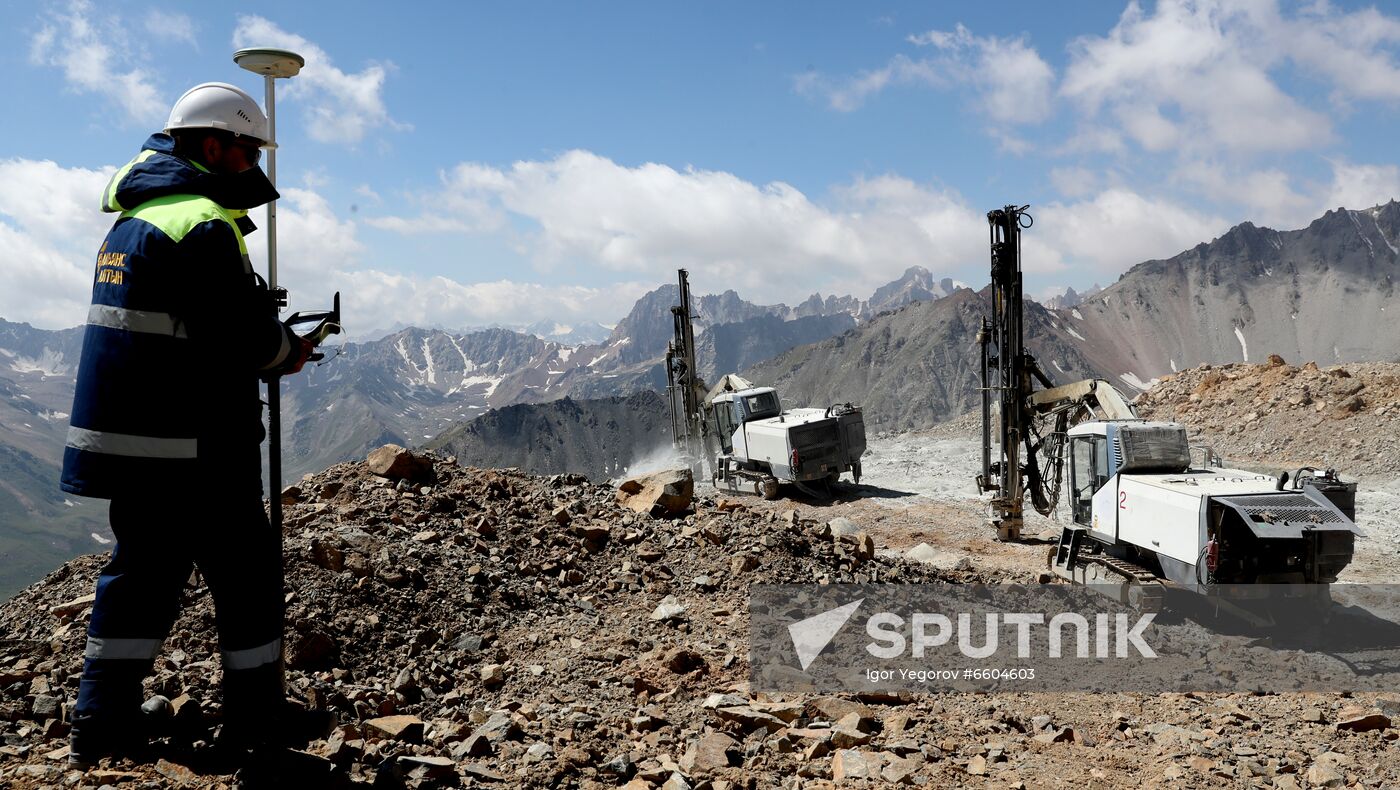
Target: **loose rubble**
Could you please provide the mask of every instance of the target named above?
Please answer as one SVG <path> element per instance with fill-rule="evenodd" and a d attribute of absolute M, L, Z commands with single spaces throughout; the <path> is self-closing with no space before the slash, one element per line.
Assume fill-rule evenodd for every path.
<path fill-rule="evenodd" d="M 1400 363 L 1354 363 L 1323 368 L 1312 362 L 1294 367 L 1275 354 L 1264 364 L 1203 365 L 1161 378 L 1135 401 L 1141 417 L 1184 422 L 1198 438 L 1213 446 L 1229 462 L 1274 466 L 1291 471 L 1302 465 L 1334 466 L 1346 474 L 1393 476 L 1400 467 Z"/>
<path fill-rule="evenodd" d="M 1089 695 L 1024 694 L 828 695 L 750 693 L 747 683 L 747 591 L 753 583 L 1034 583 L 1035 573 L 980 570 L 971 556 L 918 561 L 879 552 L 860 523 L 810 519 L 797 509 L 764 509 L 758 501 L 696 494 L 684 513 L 658 518 L 619 503 L 615 490 L 575 476 L 532 477 L 515 470 L 479 470 L 428 454 L 415 471 L 394 478 L 373 474 L 366 463 L 341 464 L 285 489 L 289 695 L 335 714 L 338 726 L 279 765 L 273 775 L 307 777 L 304 786 L 449 787 L 610 787 L 708 790 L 905 785 L 918 787 L 1203 786 L 1226 783 L 1265 787 L 1379 786 L 1396 781 L 1397 695 Z M 259 775 L 211 772 L 199 759 L 220 713 L 212 601 L 197 579 L 147 688 L 178 724 L 149 760 L 106 762 L 87 774 L 66 770 L 65 716 L 75 697 L 92 585 L 103 558 L 89 555 L 69 563 L 0 608 L 0 785 L 19 787 L 227 787 Z"/>

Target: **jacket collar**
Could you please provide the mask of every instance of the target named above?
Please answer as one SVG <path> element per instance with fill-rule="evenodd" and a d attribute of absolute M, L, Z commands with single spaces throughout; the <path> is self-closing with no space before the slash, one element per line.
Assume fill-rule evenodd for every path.
<path fill-rule="evenodd" d="M 188 194 L 209 198 L 224 208 L 243 212 L 278 198 L 279 194 L 264 172 L 258 166 L 237 174 L 212 173 L 200 165 L 175 154 L 173 138 L 162 132 L 149 137 L 138 156 L 115 174 L 104 193 L 103 211 L 120 212 L 157 198 L 175 194 Z"/>

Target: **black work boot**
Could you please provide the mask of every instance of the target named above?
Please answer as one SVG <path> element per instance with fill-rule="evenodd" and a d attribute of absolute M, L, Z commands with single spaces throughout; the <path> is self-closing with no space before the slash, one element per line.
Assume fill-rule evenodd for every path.
<path fill-rule="evenodd" d="M 227 712 L 218 740 L 220 747 L 235 750 L 250 750 L 262 747 L 287 748 L 301 748 L 311 741 L 327 737 L 337 723 L 334 714 L 325 710 L 307 709 L 301 705 L 284 700 L 257 711 L 251 711 L 241 706 Z"/>
<path fill-rule="evenodd" d="M 234 786 L 241 789 L 254 790 L 289 787 L 338 789 L 351 787 L 349 778 L 344 769 L 316 756 L 292 749 L 262 746 L 250 752 L 234 776 Z"/>
<path fill-rule="evenodd" d="M 129 757 L 139 760 L 150 751 L 149 730 L 142 716 L 138 715 L 119 720 L 87 719 L 78 719 L 74 721 L 70 730 L 68 764 L 70 768 L 85 771 L 90 769 L 100 760 L 110 757 Z"/>

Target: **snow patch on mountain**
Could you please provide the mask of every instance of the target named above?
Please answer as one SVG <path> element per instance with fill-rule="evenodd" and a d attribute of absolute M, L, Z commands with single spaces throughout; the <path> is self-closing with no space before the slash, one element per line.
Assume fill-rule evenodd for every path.
<path fill-rule="evenodd" d="M 1362 230 L 1356 211 L 1350 211 L 1346 213 L 1357 230 L 1357 234 L 1365 242 L 1372 255 L 1374 255 L 1374 246 L 1370 239 L 1365 234 Z"/>
<path fill-rule="evenodd" d="M 457 339 L 451 335 L 448 335 L 448 339 L 458 352 L 462 359 L 464 376 L 475 371 L 477 367 L 476 363 L 469 359 L 461 347 Z"/>
<path fill-rule="evenodd" d="M 451 395 L 461 391 L 465 391 L 475 386 L 486 385 L 482 396 L 488 400 L 494 393 L 496 389 L 505 378 L 501 376 L 489 376 L 480 375 L 476 376 L 464 376 L 460 385 L 456 386 L 449 390 L 447 394 Z"/>
<path fill-rule="evenodd" d="M 1367 212 L 1371 217 L 1378 233 L 1391 251 L 1393 255 L 1400 256 L 1400 249 L 1397 249 L 1385 232 L 1381 227 L 1378 219 L 1379 209 L 1373 209 Z"/>
<path fill-rule="evenodd" d="M 21 355 L 2 349 L 7 357 L 12 360 L 10 364 L 11 369 L 18 373 L 38 373 L 45 376 L 65 376 L 71 373 L 70 368 L 64 364 L 64 357 L 62 353 L 46 348 L 36 357 L 29 357 Z"/>
<path fill-rule="evenodd" d="M 1131 371 L 1120 375 L 1119 378 L 1130 386 L 1140 391 L 1145 391 L 1150 388 L 1152 382 L 1144 382 Z"/>
<path fill-rule="evenodd" d="M 422 346 L 425 362 L 425 368 L 424 375 L 427 383 L 436 383 L 435 366 L 434 361 L 429 344 L 429 340 L 425 337 L 422 342 Z"/>

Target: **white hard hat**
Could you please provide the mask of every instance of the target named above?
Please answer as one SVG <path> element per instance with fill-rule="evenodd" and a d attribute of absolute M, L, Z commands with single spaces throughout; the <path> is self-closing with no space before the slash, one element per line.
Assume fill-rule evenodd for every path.
<path fill-rule="evenodd" d="M 195 128 L 211 128 L 225 130 L 236 134 L 255 138 L 261 143 L 267 141 L 267 119 L 259 105 L 248 93 L 237 87 L 226 83 L 211 82 L 198 85 L 185 92 L 172 107 L 166 126 L 165 131 Z"/>

